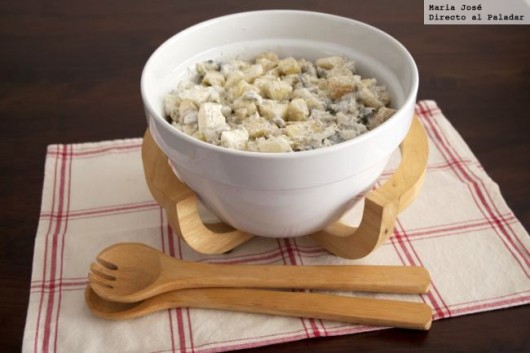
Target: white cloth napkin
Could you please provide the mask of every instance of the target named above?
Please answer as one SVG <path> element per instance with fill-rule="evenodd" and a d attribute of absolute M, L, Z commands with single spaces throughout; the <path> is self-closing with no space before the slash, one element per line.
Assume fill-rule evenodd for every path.
<path fill-rule="evenodd" d="M 108 321 L 94 317 L 84 304 L 84 292 L 89 265 L 101 249 L 118 242 L 143 242 L 176 257 L 201 262 L 305 265 L 314 264 L 377 264 L 426 266 L 432 277 L 432 291 L 425 295 L 380 295 L 376 296 L 427 302 L 433 309 L 434 318 L 439 319 L 530 303 L 530 237 L 504 202 L 498 187 L 488 176 L 470 150 L 433 101 L 418 102 L 417 112 L 429 135 L 430 157 L 425 184 L 418 198 L 400 215 L 393 235 L 388 242 L 365 259 L 352 261 L 335 257 L 307 238 L 275 239 L 255 238 L 228 254 L 209 256 L 196 253 L 172 232 L 161 209 L 151 196 L 145 184 L 140 154 L 142 139 L 136 139 L 67 145 L 50 145 L 47 153 L 40 220 L 36 237 L 30 298 L 22 352 L 206 352 L 225 351 L 316 337 L 357 333 L 380 328 L 314 320 L 200 309 L 171 309 L 130 321 Z M 389 177 L 399 160 L 396 156 L 382 177 Z M 353 222 L 353 212 L 347 216 Z"/>

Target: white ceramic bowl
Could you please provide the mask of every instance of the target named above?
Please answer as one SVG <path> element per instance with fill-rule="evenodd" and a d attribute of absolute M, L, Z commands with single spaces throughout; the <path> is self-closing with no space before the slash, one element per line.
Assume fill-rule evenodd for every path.
<path fill-rule="evenodd" d="M 167 154 L 178 177 L 197 193 L 206 206 L 225 222 L 240 230 L 267 237 L 288 237 L 305 235 L 321 229 L 342 215 L 353 200 L 361 197 L 369 190 L 380 175 L 390 156 L 406 135 L 411 121 L 418 88 L 418 72 L 412 57 L 399 42 L 384 32 L 361 22 L 328 14 L 300 11 L 274 10 L 242 13 L 217 18 L 195 25 L 171 37 L 154 52 L 146 64 L 142 75 L 141 90 L 150 131 L 159 147 Z M 212 145 L 192 138 L 176 130 L 165 120 L 163 112 L 163 97 L 188 75 L 196 62 L 212 59 L 217 60 L 236 58 L 249 59 L 264 51 L 274 51 L 280 56 L 292 56 L 313 60 L 328 55 L 342 55 L 355 60 L 357 69 L 363 76 L 376 78 L 388 88 L 393 99 L 393 106 L 400 109 L 389 120 L 373 130 L 349 141 L 316 150 L 292 153 L 263 153 L 238 151 Z"/>

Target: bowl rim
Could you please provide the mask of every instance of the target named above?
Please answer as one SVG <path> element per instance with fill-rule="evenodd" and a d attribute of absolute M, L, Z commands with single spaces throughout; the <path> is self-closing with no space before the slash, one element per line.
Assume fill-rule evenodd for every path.
<path fill-rule="evenodd" d="M 152 117 L 166 126 L 171 134 L 198 147 L 206 148 L 214 152 L 245 158 L 280 159 L 286 159 L 317 156 L 330 153 L 362 143 L 375 135 L 409 104 L 415 104 L 419 83 L 419 75 L 417 66 L 411 54 L 401 42 L 386 32 L 376 27 L 361 21 L 328 13 L 314 11 L 296 10 L 263 10 L 240 12 L 217 17 L 200 22 L 174 34 L 156 48 L 145 63 L 141 76 L 141 95 L 144 106 Z M 384 37 L 394 43 L 406 58 L 408 62 L 412 67 L 412 86 L 404 101 L 396 111 L 393 116 L 372 130 L 366 132 L 352 139 L 328 146 L 306 151 L 286 152 L 258 152 L 237 150 L 211 144 L 192 137 L 172 127 L 166 119 L 156 112 L 151 105 L 147 97 L 146 76 L 156 56 L 174 41 L 189 33 L 200 29 L 213 23 L 250 15 L 265 15 L 282 14 L 307 15 L 325 17 L 331 20 L 354 23 L 369 30 L 377 32 Z"/>

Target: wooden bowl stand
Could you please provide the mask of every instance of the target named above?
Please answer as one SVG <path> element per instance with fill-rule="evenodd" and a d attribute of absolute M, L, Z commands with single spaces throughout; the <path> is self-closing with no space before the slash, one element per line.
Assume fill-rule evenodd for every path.
<path fill-rule="evenodd" d="M 366 195 L 362 220 L 357 228 L 346 225 L 337 221 L 320 231 L 308 236 L 333 254 L 344 258 L 355 259 L 365 257 L 387 240 L 392 233 L 397 216 L 402 211 L 416 198 L 423 183 L 428 159 L 428 145 L 426 133 L 418 118 L 414 117 L 409 131 L 400 146 L 401 154 L 401 164 L 389 180 Z M 213 224 L 204 224 L 199 216 L 197 205 L 197 195 L 176 177 L 169 164 L 167 156 L 158 148 L 148 129 L 145 133 L 142 148 L 142 157 L 146 181 L 149 189 L 155 199 L 166 211 L 169 224 L 176 233 L 180 235 L 187 244 L 197 252 L 207 254 L 218 254 L 227 252 L 251 239 L 253 235 L 230 227 L 223 223 Z"/>

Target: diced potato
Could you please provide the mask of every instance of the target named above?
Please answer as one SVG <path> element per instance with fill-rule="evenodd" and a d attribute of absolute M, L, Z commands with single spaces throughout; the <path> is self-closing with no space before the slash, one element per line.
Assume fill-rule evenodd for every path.
<path fill-rule="evenodd" d="M 229 99 L 234 100 L 234 101 L 241 96 L 246 93 L 250 91 L 253 91 L 259 93 L 259 88 L 251 84 L 250 84 L 244 80 L 241 80 L 236 84 L 228 89 L 228 95 Z"/>
<path fill-rule="evenodd" d="M 273 52 L 265 52 L 256 56 L 256 61 L 263 58 L 269 60 L 273 62 L 278 62 L 279 60 L 279 58 L 277 54 Z"/>
<path fill-rule="evenodd" d="M 381 124 L 393 115 L 396 111 L 395 109 L 385 107 L 381 107 L 368 121 L 368 122 L 367 126 L 369 130 L 373 129 Z"/>
<path fill-rule="evenodd" d="M 317 82 L 317 86 L 320 91 L 326 91 L 328 87 L 328 80 L 324 78 L 319 78 Z"/>
<path fill-rule="evenodd" d="M 357 118 L 354 116 L 350 114 L 346 114 L 342 112 L 338 112 L 336 115 L 337 122 L 341 128 L 351 128 L 357 124 Z"/>
<path fill-rule="evenodd" d="M 181 125 L 181 131 L 185 133 L 185 134 L 192 135 L 197 134 L 195 135 L 200 136 L 200 139 L 204 141 L 204 135 L 198 131 L 197 130 L 197 124 L 189 124 L 187 125 Z"/>
<path fill-rule="evenodd" d="M 198 118 L 198 111 L 197 107 L 192 101 L 188 100 L 184 100 L 180 103 L 179 108 L 179 119 L 182 123 L 187 124 L 196 123 Z"/>
<path fill-rule="evenodd" d="M 391 100 L 390 94 L 384 86 L 376 86 L 375 89 L 378 98 L 382 103 L 382 104 L 386 106 L 390 104 Z"/>
<path fill-rule="evenodd" d="M 306 120 L 309 115 L 309 110 L 307 104 L 304 99 L 300 98 L 296 98 L 291 101 L 288 106 L 287 113 L 287 119 L 290 121 L 299 121 Z"/>
<path fill-rule="evenodd" d="M 226 117 L 224 118 L 229 118 L 231 116 L 232 112 L 232 108 L 228 105 L 223 105 L 223 107 L 221 109 L 222 114 Z"/>
<path fill-rule="evenodd" d="M 185 115 L 191 111 L 198 111 L 198 109 L 196 105 L 190 100 L 184 100 L 180 103 L 179 108 L 179 114 L 182 115 L 180 116 Z"/>
<path fill-rule="evenodd" d="M 356 73 L 355 61 L 346 61 L 342 67 L 343 68 L 353 73 Z"/>
<path fill-rule="evenodd" d="M 166 95 L 164 98 L 164 110 L 166 115 L 170 117 L 173 121 L 178 121 L 179 117 L 178 106 L 179 106 L 180 98 L 176 95 Z"/>
<path fill-rule="evenodd" d="M 358 106 L 355 93 L 347 93 L 340 98 L 340 100 L 336 101 L 328 106 L 332 111 L 337 112 L 341 112 L 347 114 L 351 114 L 357 116 L 359 115 Z"/>
<path fill-rule="evenodd" d="M 241 71 L 251 65 L 247 62 L 246 62 L 239 60 L 231 60 L 231 61 L 223 63 L 220 68 L 220 72 L 226 77 L 232 72 L 237 71 Z"/>
<path fill-rule="evenodd" d="M 344 129 L 340 131 L 340 135 L 343 140 L 349 140 L 358 136 L 363 133 L 367 131 L 366 125 L 358 124 L 353 127 L 354 128 L 348 129 Z"/>
<path fill-rule="evenodd" d="M 246 129 L 248 131 L 249 137 L 254 139 L 256 138 L 265 136 L 271 133 L 277 127 L 269 122 L 268 120 L 258 115 L 254 115 L 247 118 L 242 121 L 242 124 Z"/>
<path fill-rule="evenodd" d="M 199 140 L 206 142 L 206 141 L 205 137 L 203 133 L 199 131 L 194 131 L 196 132 L 184 132 L 187 134 Z"/>
<path fill-rule="evenodd" d="M 280 72 L 286 75 L 297 74 L 301 73 L 301 69 L 299 64 L 296 59 L 295 60 L 292 56 L 287 58 L 283 59 L 278 62 L 278 68 Z"/>
<path fill-rule="evenodd" d="M 266 75 L 255 79 L 253 83 L 256 87 L 258 87 L 262 96 L 266 96 L 266 90 L 271 81 L 277 79 L 272 76 Z"/>
<path fill-rule="evenodd" d="M 282 117 L 278 116 L 275 117 L 271 119 L 272 123 L 274 123 L 277 127 L 282 128 L 286 126 L 286 122 L 285 121 Z M 280 133 L 280 130 L 276 130 L 271 133 L 276 136 Z"/>
<path fill-rule="evenodd" d="M 216 71 L 207 71 L 202 80 L 202 83 L 206 85 L 215 86 L 223 86 L 225 82 L 225 78 L 220 72 Z"/>
<path fill-rule="evenodd" d="M 298 89 L 310 87 L 314 90 L 318 87 L 319 83 L 319 78 L 315 75 L 311 75 L 307 73 L 304 73 L 300 75 L 297 75 L 299 79 L 298 81 L 299 81 L 296 87 Z"/>
<path fill-rule="evenodd" d="M 226 131 L 221 132 L 221 145 L 226 146 L 224 147 L 240 150 L 244 150 L 249 139 L 249 133 L 244 127 L 240 127 L 242 128 Z"/>
<path fill-rule="evenodd" d="M 381 100 L 379 92 L 383 90 L 378 87 L 376 79 L 363 79 L 360 81 L 359 96 L 360 100 L 368 107 L 372 107 L 378 109 L 384 106 L 387 104 Z M 383 94 L 383 99 L 388 99 L 388 103 L 390 101 L 389 97 L 386 97 L 386 93 Z"/>
<path fill-rule="evenodd" d="M 179 92 L 189 89 L 197 85 L 196 81 L 196 77 L 191 78 L 185 79 L 179 83 L 177 87 L 177 90 L 172 93 L 174 95 L 178 95 Z"/>
<path fill-rule="evenodd" d="M 294 89 L 292 96 L 296 98 L 301 98 L 305 100 L 309 109 L 310 110 L 314 109 L 323 110 L 325 109 L 324 102 L 312 93 L 306 88 L 299 88 L 295 90 Z"/>
<path fill-rule="evenodd" d="M 229 88 L 233 86 L 245 78 L 244 72 L 237 70 L 229 73 L 226 77 L 225 88 Z"/>
<path fill-rule="evenodd" d="M 247 100 L 242 97 L 239 98 L 239 99 L 234 102 L 234 110 L 236 115 L 239 119 L 243 119 L 250 116 L 255 115 L 257 111 L 257 107 L 255 102 Z"/>
<path fill-rule="evenodd" d="M 279 103 L 269 100 L 264 100 L 258 107 L 260 115 L 267 118 L 267 119 L 272 120 L 279 117 L 279 118 L 284 119 L 287 117 L 287 113 L 288 103 Z"/>
<path fill-rule="evenodd" d="M 198 106 L 207 101 L 219 103 L 221 100 L 221 93 L 223 89 L 218 87 L 204 86 L 195 86 L 178 93 L 178 95 L 181 100 L 189 100 L 193 102 Z"/>
<path fill-rule="evenodd" d="M 259 139 L 257 142 L 258 151 L 263 152 L 277 153 L 286 152 L 291 152 L 292 150 L 288 139 L 284 136 L 280 136 L 276 137 L 272 137 L 267 139 Z"/>
<path fill-rule="evenodd" d="M 247 91 L 242 97 L 247 100 L 255 102 L 257 104 L 261 104 L 263 100 L 263 97 L 258 93 L 254 91 Z"/>
<path fill-rule="evenodd" d="M 315 109 L 312 109 L 310 115 L 311 119 L 318 120 L 326 123 L 331 122 L 333 122 L 337 120 L 336 116 L 327 111 Z"/>
<path fill-rule="evenodd" d="M 298 62 L 300 66 L 302 72 L 308 76 L 312 76 L 315 77 L 317 76 L 316 71 L 316 69 L 313 63 L 310 61 L 303 59 L 299 59 Z"/>
<path fill-rule="evenodd" d="M 281 101 L 288 99 L 292 91 L 292 87 L 288 83 L 278 80 L 270 80 L 264 87 L 264 92 L 266 97 L 272 99 Z"/>
<path fill-rule="evenodd" d="M 303 125 L 305 124 L 301 122 L 297 122 L 292 124 L 287 125 L 284 129 L 285 132 L 289 138 L 295 141 L 303 140 L 307 136 L 308 132 L 306 125 Z"/>
<path fill-rule="evenodd" d="M 257 64 L 262 66 L 264 72 L 268 71 L 276 67 L 277 63 L 277 61 L 272 61 L 266 58 L 258 58 L 260 59 L 256 59 L 256 64 Z"/>
<path fill-rule="evenodd" d="M 313 140 L 318 141 L 322 141 L 329 138 L 334 135 L 338 130 L 338 126 L 334 124 L 331 125 L 326 127 L 325 127 L 321 125 L 318 126 L 318 131 L 315 131 L 312 135 Z"/>
<path fill-rule="evenodd" d="M 250 83 L 252 83 L 256 78 L 262 76 L 264 71 L 262 66 L 257 64 L 255 65 L 250 66 L 243 70 L 244 78 L 244 80 Z"/>
<path fill-rule="evenodd" d="M 359 91 L 359 97 L 360 99 L 366 106 L 376 108 L 380 108 L 384 106 L 384 105 L 378 98 L 375 92 L 369 88 L 365 86 L 366 87 L 362 87 Z"/>
<path fill-rule="evenodd" d="M 240 60 L 231 60 L 230 63 L 236 67 L 239 70 L 243 71 L 243 70 L 251 65 L 248 61 Z"/>
<path fill-rule="evenodd" d="M 353 76 L 355 72 L 355 66 L 352 61 L 347 61 L 349 62 L 344 63 L 344 65 L 336 67 L 332 69 L 327 71 L 327 77 L 340 76 Z"/>
<path fill-rule="evenodd" d="M 343 140 L 349 140 L 357 136 L 358 136 L 358 134 L 356 130 L 350 129 L 349 130 L 345 129 L 340 132 L 340 135 Z"/>
<path fill-rule="evenodd" d="M 279 78 L 281 75 L 281 73 L 278 67 L 275 67 L 267 71 L 266 75 L 275 78 Z"/>
<path fill-rule="evenodd" d="M 219 71 L 219 65 L 215 62 L 212 60 L 207 60 L 209 61 L 201 62 L 196 64 L 196 71 L 202 76 L 203 76 L 209 71 Z"/>
<path fill-rule="evenodd" d="M 342 66 L 346 60 L 342 57 L 338 56 L 333 56 L 329 57 L 321 58 L 315 61 L 317 66 L 322 68 L 328 70 Z"/>
<path fill-rule="evenodd" d="M 297 86 L 300 82 L 300 75 L 298 74 L 290 74 L 281 78 L 282 82 L 284 82 L 288 84 L 292 87 L 293 87 Z"/>
<path fill-rule="evenodd" d="M 206 102 L 200 106 L 198 117 L 198 131 L 204 134 L 206 140 L 210 142 L 214 142 L 218 140 L 221 132 L 230 129 L 221 110 L 223 105 L 219 104 L 210 102 Z"/>
<path fill-rule="evenodd" d="M 352 76 L 334 76 L 328 79 L 328 88 L 330 95 L 332 99 L 340 99 L 344 95 L 351 92 L 355 89 L 355 82 Z"/>
<path fill-rule="evenodd" d="M 334 133 L 334 128 L 327 132 L 325 125 L 321 122 L 317 120 L 308 120 L 304 121 L 290 122 L 284 129 L 284 131 L 289 138 L 293 141 L 296 148 L 301 147 L 310 140 L 319 139 L 321 140 L 328 137 L 329 135 Z"/>

